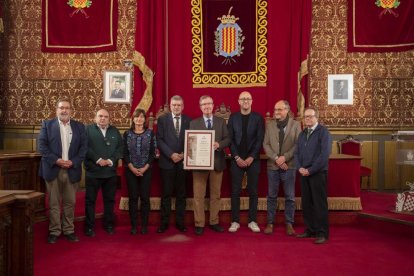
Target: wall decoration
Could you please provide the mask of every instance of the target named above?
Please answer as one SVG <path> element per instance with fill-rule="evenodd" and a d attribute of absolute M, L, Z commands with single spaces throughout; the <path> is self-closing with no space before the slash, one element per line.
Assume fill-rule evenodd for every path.
<path fill-rule="evenodd" d="M 328 75 L 328 105 L 353 105 L 353 74 L 338 74 L 332 75 Z"/>
<path fill-rule="evenodd" d="M 104 71 L 104 102 L 111 103 L 130 103 L 131 97 L 131 72 L 113 71 Z"/>

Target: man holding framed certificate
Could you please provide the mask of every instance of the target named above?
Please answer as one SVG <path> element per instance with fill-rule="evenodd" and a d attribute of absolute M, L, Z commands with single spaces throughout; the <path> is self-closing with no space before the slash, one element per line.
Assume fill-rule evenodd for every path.
<path fill-rule="evenodd" d="M 210 187 L 210 200 L 209 205 L 210 215 L 209 226 L 213 231 L 220 232 L 225 230 L 219 225 L 220 195 L 223 172 L 226 166 L 224 148 L 228 147 L 230 143 L 230 139 L 225 120 L 212 114 L 214 106 L 213 99 L 209 96 L 205 95 L 200 97 L 199 104 L 203 114 L 200 118 L 195 119 L 190 122 L 190 131 L 186 136 L 185 167 L 188 169 L 193 169 L 194 214 L 195 228 L 196 235 L 202 235 L 204 231 L 205 221 L 205 214 L 204 205 L 207 182 L 209 179 Z M 191 145 L 188 144 L 191 139 Z M 191 130 L 199 130 L 198 132 Z"/>

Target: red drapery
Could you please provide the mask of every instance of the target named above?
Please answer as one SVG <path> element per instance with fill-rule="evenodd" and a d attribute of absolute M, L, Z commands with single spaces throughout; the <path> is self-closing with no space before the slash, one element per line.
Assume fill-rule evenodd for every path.
<path fill-rule="evenodd" d="M 198 101 L 201 95 L 208 94 L 212 96 L 217 107 L 223 102 L 230 107 L 232 112 L 237 111 L 239 107 L 237 101 L 239 93 L 244 90 L 251 91 L 254 100 L 253 109 L 263 115 L 267 112 L 273 113 L 273 108 L 276 101 L 283 99 L 290 101 L 293 112 L 297 111 L 299 79 L 303 79 L 298 74 L 301 68 L 301 64 L 306 58 L 309 52 L 309 42 L 311 22 L 311 0 L 295 0 L 291 1 L 277 0 L 268 1 L 268 32 L 267 36 L 268 44 L 268 82 L 266 87 L 238 88 L 192 88 L 192 80 L 191 5 L 190 1 L 168 1 L 168 32 L 164 32 L 165 20 L 163 5 L 166 0 L 142 0 L 137 3 L 138 10 L 137 21 L 136 48 L 146 58 L 146 64 L 155 72 L 152 95 L 152 104 L 149 110 L 154 112 L 158 111 L 159 107 L 168 102 L 168 98 L 175 94 L 183 96 L 185 103 L 185 112 L 192 117 L 200 116 Z M 141 73 L 136 67 L 134 94 L 134 99 L 131 107 L 133 111 L 143 97 L 146 86 L 143 82 Z M 164 34 L 168 34 L 168 51 L 164 50 Z M 306 87 L 301 86 L 306 99 Z M 164 75 L 165 65 L 168 70 L 168 75 Z M 302 74 L 306 74 L 306 70 L 302 70 Z"/>
<path fill-rule="evenodd" d="M 402 1 L 386 0 L 378 1 L 356 0 L 348 0 L 348 52 L 380 52 L 403 51 L 414 49 L 414 1 Z"/>
<path fill-rule="evenodd" d="M 98 1 L 82 0 L 56 1 L 57 0 L 42 0 L 42 52 L 77 53 L 116 51 L 118 18 L 118 0 L 102 0 Z"/>

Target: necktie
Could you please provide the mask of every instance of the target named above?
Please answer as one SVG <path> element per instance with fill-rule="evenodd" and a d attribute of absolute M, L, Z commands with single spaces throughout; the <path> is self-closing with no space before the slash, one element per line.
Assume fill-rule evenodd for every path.
<path fill-rule="evenodd" d="M 210 129 L 212 128 L 211 121 L 211 119 L 208 119 L 207 122 L 207 128 Z"/>
<path fill-rule="evenodd" d="M 313 129 L 309 128 L 307 130 L 307 140 L 308 140 L 312 132 L 312 130 Z"/>
<path fill-rule="evenodd" d="M 174 119 L 176 120 L 175 125 L 175 131 L 176 137 L 179 137 L 180 130 L 179 125 L 179 118 L 181 117 L 175 116 Z"/>

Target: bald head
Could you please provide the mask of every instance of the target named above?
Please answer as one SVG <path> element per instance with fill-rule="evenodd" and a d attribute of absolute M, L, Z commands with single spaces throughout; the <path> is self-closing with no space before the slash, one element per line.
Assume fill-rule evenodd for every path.
<path fill-rule="evenodd" d="M 241 113 L 244 114 L 249 114 L 251 111 L 252 102 L 252 98 L 251 94 L 247 91 L 244 91 L 240 93 L 238 101 L 240 106 Z"/>
<path fill-rule="evenodd" d="M 95 121 L 97 125 L 101 128 L 106 128 L 109 124 L 109 112 L 105 109 L 100 109 L 96 114 Z"/>

